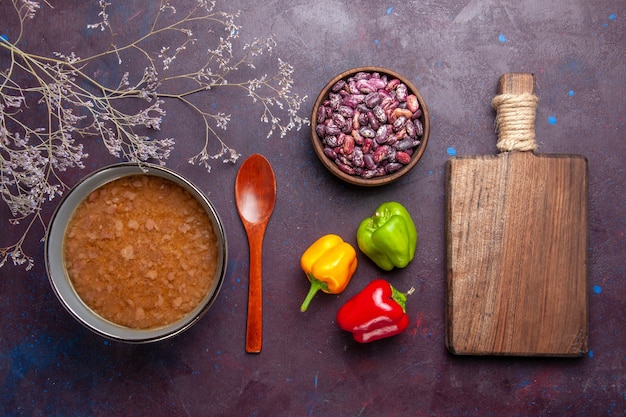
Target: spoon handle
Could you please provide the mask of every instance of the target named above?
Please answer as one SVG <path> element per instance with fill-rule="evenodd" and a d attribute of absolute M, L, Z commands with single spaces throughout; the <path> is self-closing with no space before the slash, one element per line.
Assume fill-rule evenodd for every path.
<path fill-rule="evenodd" d="M 259 225 L 255 225 L 249 234 L 250 258 L 250 266 L 249 287 L 246 338 L 246 352 L 251 353 L 260 353 L 262 345 L 262 246 L 264 234 L 264 228 Z"/>

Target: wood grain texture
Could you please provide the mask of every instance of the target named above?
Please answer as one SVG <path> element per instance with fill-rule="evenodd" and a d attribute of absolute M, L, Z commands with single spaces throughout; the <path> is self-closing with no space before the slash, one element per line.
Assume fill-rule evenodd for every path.
<path fill-rule="evenodd" d="M 250 253 L 250 266 L 248 304 L 246 334 L 246 353 L 260 353 L 262 348 L 263 332 L 263 303 L 262 278 L 263 242 L 266 228 L 274 209 L 276 197 L 276 180 L 274 172 L 268 160 L 260 154 L 254 154 L 244 161 L 238 172 L 235 183 L 235 195 L 238 212 L 248 237 Z"/>
<path fill-rule="evenodd" d="M 588 318 L 587 307 L 587 159 L 576 155 L 537 155 L 531 152 L 510 152 L 497 155 L 453 158 L 446 164 L 446 242 L 447 246 L 446 305 L 446 346 L 454 354 L 477 355 L 578 356 L 587 351 Z"/>

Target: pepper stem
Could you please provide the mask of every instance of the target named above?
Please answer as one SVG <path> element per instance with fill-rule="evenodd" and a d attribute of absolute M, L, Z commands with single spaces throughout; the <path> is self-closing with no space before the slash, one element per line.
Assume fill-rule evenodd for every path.
<path fill-rule="evenodd" d="M 311 284 L 309 291 L 305 299 L 300 308 L 301 312 L 305 312 L 308 308 L 311 301 L 319 290 L 327 289 L 327 285 L 321 281 L 312 276 L 313 275 L 307 272 L 307 275 Z"/>
<path fill-rule="evenodd" d="M 416 288 L 412 287 L 405 293 L 403 293 L 398 290 L 394 287 L 390 285 L 392 292 L 392 299 L 398 303 L 402 308 L 405 313 L 406 311 L 406 304 L 407 296 L 411 295 L 415 290 L 415 289 Z"/>

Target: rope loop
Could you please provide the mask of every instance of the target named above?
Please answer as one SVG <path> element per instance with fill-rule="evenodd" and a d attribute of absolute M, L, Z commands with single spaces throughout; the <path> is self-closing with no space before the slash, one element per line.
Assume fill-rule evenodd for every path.
<path fill-rule="evenodd" d="M 501 94 L 494 97 L 492 101 L 492 107 L 496 109 L 496 129 L 498 132 L 498 141 L 496 145 L 500 152 L 519 151 L 534 151 L 537 147 L 535 140 L 535 119 L 538 102 L 538 97 L 534 94 L 527 93 L 525 94 Z"/>

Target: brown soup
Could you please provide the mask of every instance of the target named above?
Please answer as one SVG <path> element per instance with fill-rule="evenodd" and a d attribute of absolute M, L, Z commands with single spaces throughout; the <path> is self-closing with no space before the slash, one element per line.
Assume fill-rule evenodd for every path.
<path fill-rule="evenodd" d="M 178 320 L 195 308 L 207 294 L 215 278 L 218 259 L 218 242 L 209 217 L 202 205 L 187 191 L 176 183 L 159 177 L 146 175 L 134 175 L 115 180 L 94 191 L 77 207 L 68 224 L 64 240 L 64 261 L 71 281 L 79 297 L 100 316 L 110 321 L 130 328 L 147 329 L 168 325 Z"/>

